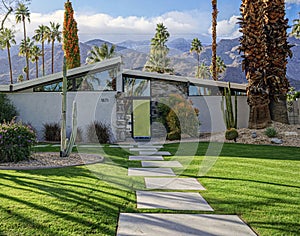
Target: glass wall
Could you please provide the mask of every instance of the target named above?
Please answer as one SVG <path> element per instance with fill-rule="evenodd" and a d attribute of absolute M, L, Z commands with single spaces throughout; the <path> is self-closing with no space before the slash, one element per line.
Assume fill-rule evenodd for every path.
<path fill-rule="evenodd" d="M 86 75 L 79 77 L 71 79 L 68 79 L 67 86 L 68 91 L 116 91 L 116 81 L 118 70 L 119 69 L 115 68 L 109 70 L 100 72 L 88 73 Z M 62 88 L 62 82 L 57 82 L 59 83 L 55 83 L 48 85 L 46 85 L 35 88 L 34 89 L 35 92 L 61 92 Z"/>
<path fill-rule="evenodd" d="M 141 78 L 136 78 L 128 77 L 124 76 L 123 79 L 124 92 L 126 97 L 150 97 L 150 80 Z"/>

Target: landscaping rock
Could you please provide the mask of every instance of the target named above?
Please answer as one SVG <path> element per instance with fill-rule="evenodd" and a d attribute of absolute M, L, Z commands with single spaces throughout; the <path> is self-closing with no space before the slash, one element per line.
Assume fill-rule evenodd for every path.
<path fill-rule="evenodd" d="M 272 138 L 271 141 L 271 143 L 278 144 L 283 144 L 283 140 L 281 139 L 276 138 Z"/>
<path fill-rule="evenodd" d="M 256 132 L 252 132 L 251 136 L 252 138 L 256 138 L 257 137 L 257 133 Z"/>

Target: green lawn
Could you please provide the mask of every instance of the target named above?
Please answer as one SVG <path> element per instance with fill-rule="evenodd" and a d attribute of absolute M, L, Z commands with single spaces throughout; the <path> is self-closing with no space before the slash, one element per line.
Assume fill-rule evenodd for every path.
<path fill-rule="evenodd" d="M 145 212 L 145 210 L 138 211 L 136 207 L 134 189 L 142 187 L 143 183 L 142 178 L 130 178 L 126 176 L 128 166 L 135 167 L 140 166 L 139 162 L 131 162 L 127 161 L 128 152 L 120 149 L 106 147 L 101 150 L 93 148 L 86 148 L 85 152 L 96 153 L 101 153 L 107 157 L 105 164 L 69 168 L 26 171 L 8 171 L 0 170 L 0 235 L 115 235 L 119 212 Z M 246 222 L 260 235 L 300 235 L 300 148 L 244 145 L 238 144 L 225 144 L 219 158 L 209 157 L 207 158 L 216 159 L 216 163 L 205 176 L 198 176 L 208 144 L 200 142 L 195 158 L 189 152 L 195 144 L 187 144 L 180 145 L 176 144 L 167 144 L 164 149 L 179 155 L 174 158 L 185 164 L 185 170 L 175 168 L 175 171 L 183 177 L 197 177 L 207 190 L 201 193 L 218 214 L 237 214 Z M 39 148 L 38 151 L 58 151 L 59 148 Z M 149 212 L 173 212 L 161 210 L 146 211 Z"/>

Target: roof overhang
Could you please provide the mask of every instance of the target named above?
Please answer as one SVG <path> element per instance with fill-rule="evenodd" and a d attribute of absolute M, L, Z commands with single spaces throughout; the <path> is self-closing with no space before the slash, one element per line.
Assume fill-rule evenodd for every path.
<path fill-rule="evenodd" d="M 41 86 L 58 82 L 62 81 L 63 75 L 61 71 L 57 73 L 41 77 L 34 79 L 24 81 L 19 83 L 8 85 L 0 85 L 0 92 L 12 92 L 25 90 L 39 86 Z M 94 72 L 99 72 L 111 69 L 121 65 L 122 61 L 120 56 L 115 58 L 109 59 L 103 61 L 88 65 L 83 65 L 83 66 L 72 69 L 67 70 L 67 78 L 70 79 L 77 77 L 83 76 L 89 73 Z"/>

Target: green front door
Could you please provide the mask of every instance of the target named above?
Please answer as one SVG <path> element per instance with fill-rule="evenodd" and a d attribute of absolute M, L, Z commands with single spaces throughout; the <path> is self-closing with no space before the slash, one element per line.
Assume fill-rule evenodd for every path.
<path fill-rule="evenodd" d="M 145 100 L 140 99 L 136 100 L 133 100 L 133 138 L 136 139 L 149 139 L 151 136 L 150 112 L 150 101 L 149 99 Z"/>

